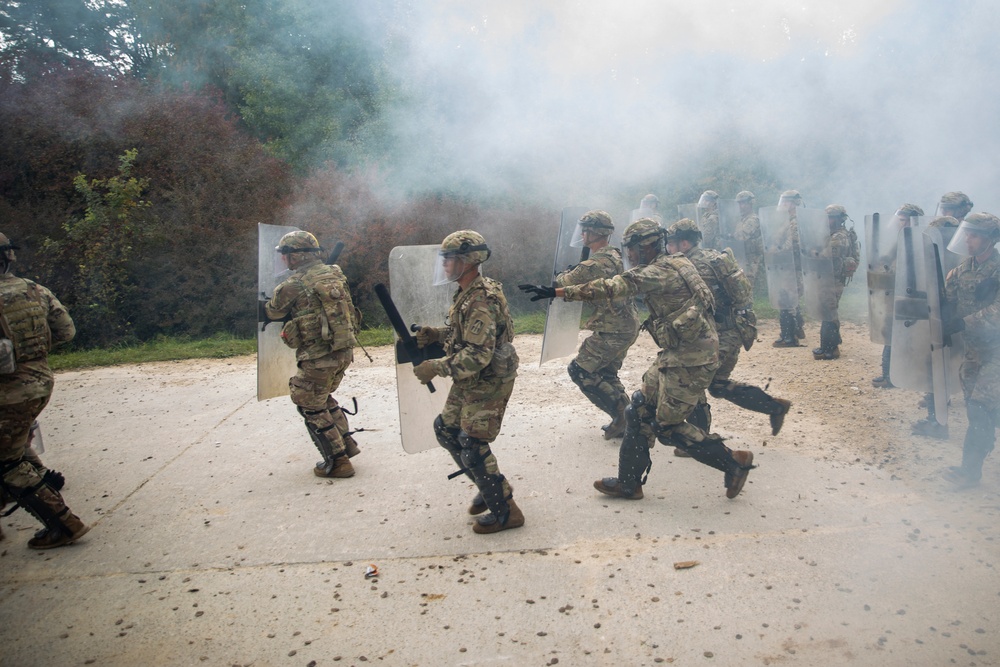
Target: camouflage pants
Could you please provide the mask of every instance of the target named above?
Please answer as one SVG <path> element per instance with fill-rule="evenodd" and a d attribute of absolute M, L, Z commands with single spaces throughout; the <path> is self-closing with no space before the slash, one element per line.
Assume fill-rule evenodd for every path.
<path fill-rule="evenodd" d="M 579 378 L 578 383 L 589 399 L 592 394 L 601 398 L 601 403 L 593 402 L 603 409 L 607 406 L 619 406 L 628 402 L 626 391 L 618 375 L 629 350 L 639 333 L 595 332 L 583 341 L 574 362 L 587 373 Z"/>
<path fill-rule="evenodd" d="M 646 402 L 640 410 L 640 416 L 643 420 L 641 431 L 648 438 L 650 446 L 654 445 L 656 435 L 662 435 L 666 432 L 675 432 L 692 442 L 700 442 L 706 437 L 705 431 L 685 421 L 699 402 L 705 400 L 705 392 L 718 370 L 718 362 L 700 366 L 686 367 L 677 367 L 673 366 L 661 368 L 657 360 L 646 372 L 643 377 L 641 390 Z M 656 429 L 647 421 L 650 414 L 656 422 Z"/>
<path fill-rule="evenodd" d="M 732 328 L 718 332 L 719 340 L 719 355 L 720 363 L 714 377 L 714 381 L 725 381 L 729 380 L 730 376 L 738 362 L 740 353 L 743 348 L 743 344 L 738 330 L 734 326 Z"/>
<path fill-rule="evenodd" d="M 756 256 L 749 256 L 746 261 L 746 265 L 742 267 L 745 275 L 756 291 L 756 282 L 763 260 L 763 255 L 758 255 Z"/>
<path fill-rule="evenodd" d="M 342 381 L 346 370 L 353 361 L 353 351 L 348 348 L 317 359 L 298 361 L 298 372 L 289 381 L 290 397 L 293 403 L 305 412 L 304 417 L 308 424 L 319 432 L 332 426 L 325 434 L 332 444 L 333 454 L 338 455 L 344 451 L 344 434 L 348 433 L 349 427 L 347 419 L 333 395 Z"/>
<path fill-rule="evenodd" d="M 960 380 L 966 401 L 975 401 L 981 403 L 995 413 L 1000 409 L 1000 350 L 979 350 L 967 348 L 964 360 L 960 368 Z"/>
<path fill-rule="evenodd" d="M 31 425 L 46 406 L 51 396 L 32 399 L 19 403 L 0 405 L 0 464 L 11 463 L 21 461 L 20 465 L 13 468 L 3 475 L 4 482 L 14 488 L 19 489 L 29 488 L 41 482 L 41 477 L 45 471 L 30 460 L 27 447 Z"/>
<path fill-rule="evenodd" d="M 484 379 L 473 379 L 454 381 L 441 415 L 444 426 L 450 429 L 459 429 L 482 443 L 477 458 L 482 461 L 486 474 L 490 476 L 500 476 L 498 462 L 489 445 L 499 434 L 506 408 L 512 393 L 516 374 L 506 378 L 493 377 Z M 503 482 L 503 497 L 511 497 L 510 485 L 504 477 Z"/>

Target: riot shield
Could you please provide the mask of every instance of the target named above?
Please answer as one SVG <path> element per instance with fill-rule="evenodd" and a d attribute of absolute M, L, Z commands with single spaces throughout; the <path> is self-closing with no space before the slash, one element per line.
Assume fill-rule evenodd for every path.
<path fill-rule="evenodd" d="M 389 258 L 389 280 L 391 297 L 404 323 L 409 325 L 444 327 L 456 287 L 455 283 L 437 286 L 432 285 L 439 248 L 438 244 L 417 246 L 399 246 L 392 249 Z M 437 390 L 432 393 L 414 376 L 413 365 L 397 357 L 395 365 L 402 447 L 408 453 L 418 453 L 438 446 L 432 422 L 442 411 L 452 384 L 451 377 L 437 377 L 433 382 Z"/>
<path fill-rule="evenodd" d="M 761 225 L 761 233 L 764 246 L 764 258 L 769 299 L 771 305 L 780 310 L 792 310 L 798 306 L 798 283 L 795 254 L 790 232 L 790 219 L 787 209 L 775 207 L 761 207 L 758 212 Z"/>
<path fill-rule="evenodd" d="M 838 303 L 834 274 L 833 260 L 827 249 L 830 232 L 827 213 L 821 209 L 798 208 L 797 212 L 805 306 L 807 312 L 811 317 L 823 321 L 836 320 Z"/>
<path fill-rule="evenodd" d="M 280 337 L 282 322 L 273 322 L 268 324 L 258 323 L 257 336 L 257 397 L 258 401 L 289 394 L 288 380 L 296 373 L 295 351 L 284 344 Z M 278 243 L 285 234 L 295 231 L 301 231 L 297 227 L 272 225 L 258 223 L 258 298 L 271 298 L 274 290 L 289 274 L 280 263 L 279 256 L 275 250 Z"/>
<path fill-rule="evenodd" d="M 908 226 L 900 231 L 897 252 L 891 340 L 890 380 L 897 386 L 918 391 L 935 393 L 936 407 L 940 401 L 942 409 L 936 410 L 938 419 L 943 425 L 947 419 L 946 398 L 959 388 L 958 373 L 963 350 L 959 335 L 951 336 L 951 346 L 945 347 L 941 329 L 942 316 L 941 307 L 945 272 L 941 264 L 944 247 L 940 233 L 932 227 L 924 230 Z"/>
<path fill-rule="evenodd" d="M 548 361 L 573 355 L 577 349 L 583 306 L 583 302 L 568 302 L 561 299 L 551 299 L 548 304 L 539 365 Z M 581 260 L 581 248 L 571 246 L 574 231 L 579 218 L 591 209 L 579 207 L 566 207 L 562 212 L 555 253 L 553 275 L 560 273 Z"/>
<path fill-rule="evenodd" d="M 878 212 L 865 217 L 865 234 L 867 253 L 867 280 L 870 340 L 876 344 L 891 345 L 892 313 L 895 286 L 896 252 L 898 229 L 895 217 L 882 218 Z"/>
<path fill-rule="evenodd" d="M 736 238 L 736 234 L 739 229 L 742 219 L 738 202 L 734 200 L 727 200 L 719 199 L 718 204 L 720 231 L 720 244 L 722 249 L 730 248 L 739 265 L 744 268 L 747 266 L 747 254 L 745 242 Z"/>
<path fill-rule="evenodd" d="M 681 219 L 686 218 L 698 223 L 698 212 L 697 203 L 691 203 L 687 204 L 681 204 L 677 206 L 678 214 L 678 220 Z"/>

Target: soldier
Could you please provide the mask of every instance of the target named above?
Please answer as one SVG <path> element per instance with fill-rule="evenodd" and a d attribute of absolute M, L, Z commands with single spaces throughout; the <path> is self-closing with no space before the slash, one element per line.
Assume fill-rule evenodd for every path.
<path fill-rule="evenodd" d="M 322 458 L 313 468 L 315 476 L 327 478 L 348 478 L 356 473 L 349 459 L 361 452 L 352 436 L 344 410 L 333 397 L 353 359 L 357 317 L 346 278 L 339 266 L 324 264 L 320 255 L 322 249 L 314 234 L 296 230 L 283 236 L 276 247 L 286 267 L 294 273 L 276 287 L 272 296 L 263 306 L 267 317 L 272 320 L 288 319 L 281 332 L 283 343 L 296 350 L 297 373 L 289 379 L 290 396 Z"/>
<path fill-rule="evenodd" d="M 661 216 L 659 212 L 659 198 L 654 194 L 647 194 L 642 198 L 638 211 L 637 209 L 638 217 L 648 217 L 657 220 L 661 220 Z"/>
<path fill-rule="evenodd" d="M 708 189 L 701 195 L 697 204 L 698 225 L 703 234 L 704 244 L 706 248 L 718 249 L 721 240 L 718 207 L 719 196 L 717 192 Z"/>
<path fill-rule="evenodd" d="M 568 366 L 568 374 L 589 400 L 612 417 L 612 422 L 602 427 L 606 440 L 621 437 L 625 429 L 624 412 L 629 401 L 618 374 L 629 349 L 638 336 L 639 326 L 638 312 L 632 298 L 595 304 L 594 312 L 584 327 L 594 333 L 584 340 L 577 356 Z M 610 215 L 604 211 L 594 210 L 583 215 L 580 220 L 573 244 L 587 247 L 590 251 L 589 258 L 557 276 L 554 283 L 561 287 L 585 283 L 598 278 L 610 278 L 623 272 L 622 252 L 609 245 L 609 238 L 614 229 Z"/>
<path fill-rule="evenodd" d="M 3 332 L 0 341 L 0 491 L 0 495 L 10 499 L 35 517 L 44 526 L 28 542 L 28 548 L 47 549 L 66 545 L 82 537 L 90 528 L 66 506 L 59 490 L 62 486 L 62 476 L 46 470 L 27 451 L 32 425 L 50 399 L 55 378 L 46 360 L 52 346 L 69 342 L 76 334 L 75 326 L 66 309 L 48 289 L 29 280 L 16 277 L 12 270 L 18 247 L 0 233 L 0 323 Z"/>
<path fill-rule="evenodd" d="M 892 228 L 893 236 L 898 235 L 899 230 L 913 225 L 913 219 L 924 215 L 923 209 L 915 204 L 905 203 L 897 209 L 894 218 L 895 224 Z M 891 345 L 887 344 L 883 346 L 881 361 L 881 375 L 872 379 L 872 385 L 877 388 L 891 389 L 895 387 L 890 380 Z M 889 267 L 892 274 L 894 274 L 896 261 L 895 251 L 896 247 L 895 238 L 889 239 L 893 252 L 889 255 L 878 259 L 879 263 Z"/>
<path fill-rule="evenodd" d="M 719 341 L 713 321 L 714 297 L 693 264 L 682 255 L 667 255 L 664 246 L 664 230 L 656 221 L 647 218 L 631 223 L 622 236 L 630 267 L 621 275 L 580 285 L 555 288 L 544 286 L 522 285 L 521 290 L 534 294 L 533 300 L 562 297 L 568 300 L 604 301 L 641 295 L 650 311 L 650 317 L 644 324 L 660 348 L 659 354 L 643 377 L 641 390 L 634 392 L 626 412 L 626 430 L 620 447 L 618 476 L 594 481 L 595 488 L 603 494 L 634 500 L 643 498 L 642 487 L 651 464 L 649 449 L 657 441 L 686 450 L 696 460 L 723 472 L 727 498 L 735 498 L 742 489 L 752 466 L 753 454 L 748 451 L 731 451 L 717 434 L 709 434 L 686 421 L 704 394 L 719 366 Z"/>
<path fill-rule="evenodd" d="M 760 227 L 760 221 L 754 210 L 755 196 L 751 191 L 742 191 L 735 196 L 740 210 L 741 221 L 734 235 L 735 239 L 744 243 L 746 258 L 746 262 L 743 268 L 745 274 L 752 286 L 756 285 L 756 279 L 763 260 L 763 244 Z"/>
<path fill-rule="evenodd" d="M 948 273 L 945 286 L 948 303 L 955 308 L 955 315 L 944 322 L 943 329 L 945 337 L 964 331 L 965 357 L 960 369 L 960 379 L 966 404 L 968 427 L 964 440 L 961 466 L 950 467 L 943 476 L 958 488 L 966 488 L 979 483 L 985 458 L 994 449 L 997 412 L 1000 407 L 1000 255 L 994 245 L 1000 240 L 1000 219 L 988 213 L 973 213 L 964 220 L 949 247 L 950 251 L 968 256 L 959 265 Z"/>
<path fill-rule="evenodd" d="M 820 297 L 822 302 L 821 310 L 826 315 L 821 324 L 820 347 L 813 349 L 814 360 L 832 360 L 840 357 L 839 345 L 841 342 L 838 306 L 840 299 L 847 284 L 853 276 L 859 264 L 859 250 L 853 230 L 848 230 L 845 225 L 848 215 L 845 208 L 840 205 L 828 205 L 825 210 L 828 219 L 830 234 L 818 256 L 832 260 L 833 282 Z"/>
<path fill-rule="evenodd" d="M 722 252 L 698 247 L 703 234 L 692 220 L 682 219 L 669 227 L 666 234 L 667 249 L 672 254 L 681 253 L 691 261 L 715 297 L 714 320 L 719 339 L 719 352 L 720 364 L 708 387 L 709 395 L 729 401 L 743 408 L 769 415 L 773 435 L 777 435 L 791 406 L 791 401 L 771 396 L 758 387 L 730 380 L 730 376 L 738 361 L 741 348 L 750 349 L 756 338 L 756 318 L 753 310 L 752 285 L 729 251 Z M 707 432 L 711 431 L 711 411 L 709 403 L 703 397 L 687 420 Z M 674 453 L 679 456 L 688 456 L 685 450 L 677 448 Z"/>
<path fill-rule="evenodd" d="M 781 232 L 774 249 L 781 251 L 790 251 L 793 257 L 798 297 L 802 296 L 804 292 L 802 274 L 799 236 L 796 212 L 797 208 L 803 206 L 803 200 L 801 194 L 795 190 L 786 190 L 779 197 L 778 208 L 788 210 L 789 220 L 788 227 Z M 805 339 L 804 322 L 800 306 L 793 309 L 788 308 L 780 310 L 779 315 L 780 333 L 779 338 L 771 345 L 775 347 L 800 347 L 799 340 Z"/>
<path fill-rule="evenodd" d="M 944 241 L 951 251 L 950 243 L 965 217 L 971 210 L 974 204 L 966 194 L 957 191 L 944 193 L 936 208 L 936 216 L 928 225 L 940 229 Z M 943 440 L 949 439 L 949 427 L 937 420 L 934 393 L 926 393 L 917 405 L 927 409 L 927 416 L 911 425 L 912 434 Z M 944 263 L 942 270 L 946 275 L 956 266 L 952 263 L 958 260 L 951 252 L 941 258 Z"/>
<path fill-rule="evenodd" d="M 479 266 L 489 258 L 490 251 L 484 238 L 476 231 L 462 230 L 449 235 L 442 241 L 435 285 L 457 282 L 458 286 L 448 318 L 449 327 L 421 327 L 415 336 L 420 347 L 441 341 L 444 345 L 446 356 L 415 365 L 414 374 L 425 385 L 437 376 L 452 377 L 453 383 L 443 410 L 434 421 L 434 430 L 439 443 L 476 485 L 479 491 L 468 510 L 470 514 L 490 513 L 479 517 L 473 525 L 474 533 L 487 534 L 524 526 L 524 515 L 512 498 L 512 487 L 500 470 L 490 445 L 498 436 L 504 414 L 514 386 L 519 360 L 512 343 L 514 336 L 513 324 L 501 284 L 480 274 Z"/>

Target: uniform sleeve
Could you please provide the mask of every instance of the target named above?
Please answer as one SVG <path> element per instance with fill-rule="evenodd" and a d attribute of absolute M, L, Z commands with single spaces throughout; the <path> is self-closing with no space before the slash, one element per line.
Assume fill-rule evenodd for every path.
<path fill-rule="evenodd" d="M 564 287 L 566 301 L 611 301 L 616 299 L 629 298 L 633 297 L 639 293 L 639 277 L 636 271 L 629 271 L 611 278 L 598 279 L 584 284 Z"/>
<path fill-rule="evenodd" d="M 76 331 L 75 325 L 67 310 L 48 288 L 39 286 L 48 304 L 47 322 L 52 335 L 52 345 L 55 346 L 69 342 L 75 337 Z"/>
<path fill-rule="evenodd" d="M 609 270 L 605 263 L 597 259 L 588 259 L 579 264 L 571 270 L 560 273 L 557 277 L 555 282 L 558 287 L 563 287 L 582 284 L 601 278 L 608 277 L 615 274 L 613 270 Z"/>
<path fill-rule="evenodd" d="M 477 298 L 465 308 L 460 325 L 462 346 L 450 356 L 433 361 L 439 374 L 452 377 L 457 380 L 473 377 L 489 365 L 492 359 L 497 337 L 497 325 L 499 314 L 486 298 Z"/>
<path fill-rule="evenodd" d="M 965 317 L 966 327 L 970 332 L 980 335 L 995 336 L 1000 332 L 1000 287 L 997 283 L 999 276 L 995 273 L 983 281 L 985 287 L 989 287 L 992 292 L 992 300 L 981 309 Z"/>
<path fill-rule="evenodd" d="M 718 243 L 720 232 L 719 218 L 717 213 L 713 213 L 705 217 L 703 224 L 703 243 L 705 247 L 715 248 Z"/>
<path fill-rule="evenodd" d="M 280 320 L 290 313 L 291 309 L 301 292 L 300 288 L 290 281 L 286 280 L 276 288 L 271 298 L 265 303 L 265 310 L 268 317 L 273 320 Z"/>
<path fill-rule="evenodd" d="M 734 233 L 734 238 L 744 242 L 754 238 L 755 232 L 759 230 L 759 221 L 756 215 L 750 215 L 741 220 Z"/>

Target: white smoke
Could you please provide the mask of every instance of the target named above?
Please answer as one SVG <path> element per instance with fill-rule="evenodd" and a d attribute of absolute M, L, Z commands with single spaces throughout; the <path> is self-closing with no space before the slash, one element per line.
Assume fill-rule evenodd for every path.
<path fill-rule="evenodd" d="M 753 146 L 777 176 L 779 186 L 801 190 L 810 208 L 841 202 L 858 221 L 869 211 L 888 211 L 909 200 L 931 211 L 942 192 L 961 189 L 973 198 L 976 210 L 1000 210 L 985 158 L 1000 149 L 992 120 L 1000 116 L 1000 99 L 991 75 L 1000 54 L 995 36 L 1000 23 L 990 1 L 972 0 L 947 5 L 929 0 L 850 0 L 838 3 L 716 0 L 598 2 L 594 0 L 511 0 L 501 3 L 413 0 L 394 4 L 381 18 L 391 37 L 388 51 L 392 75 L 403 81 L 404 102 L 391 120 L 400 142 L 406 188 L 529 194 L 558 205 L 599 201 L 628 189 L 637 199 L 659 183 L 698 176 L 687 171 L 698 159 L 734 146 Z"/>

